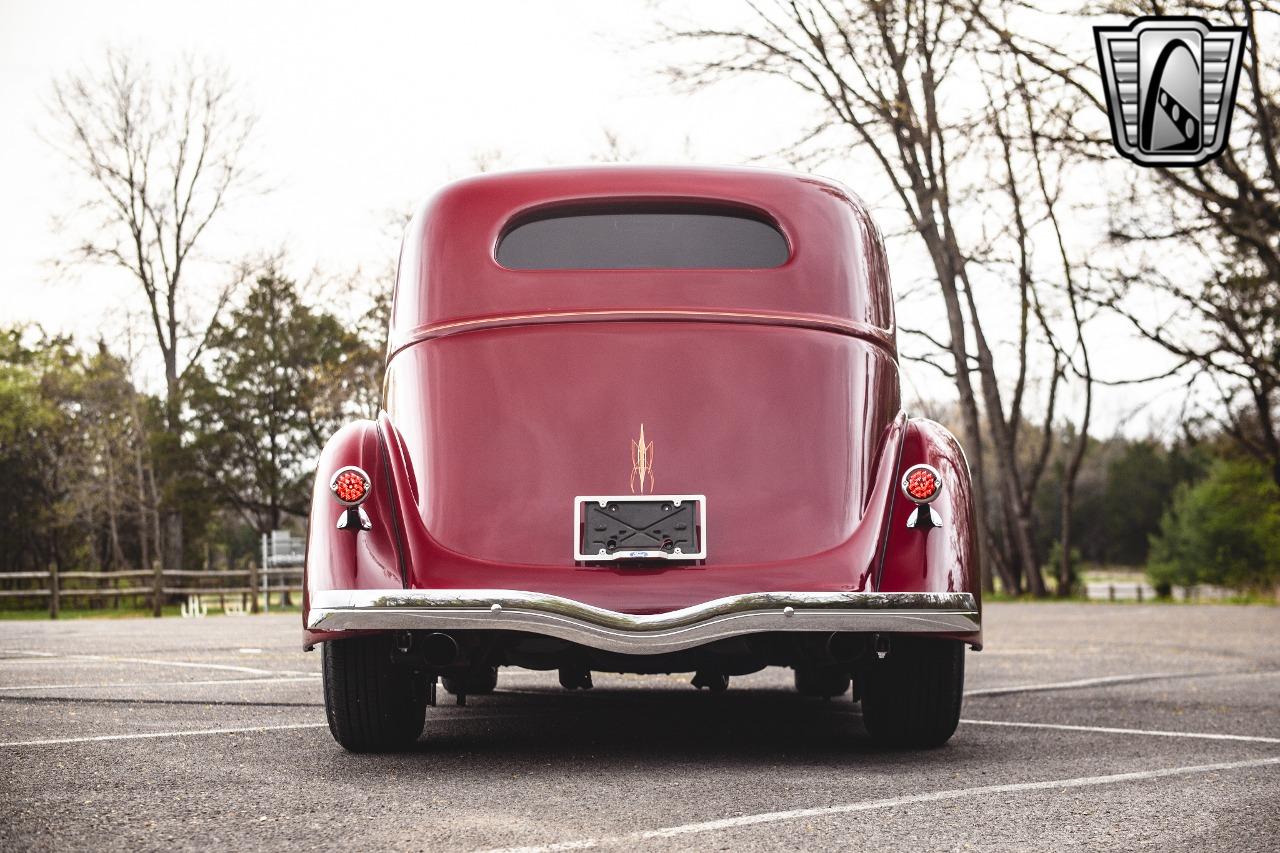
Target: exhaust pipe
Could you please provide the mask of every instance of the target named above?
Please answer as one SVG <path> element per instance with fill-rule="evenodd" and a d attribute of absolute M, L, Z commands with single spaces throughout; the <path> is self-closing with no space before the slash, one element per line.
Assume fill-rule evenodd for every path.
<path fill-rule="evenodd" d="M 435 667 L 443 667 L 451 665 L 458 661 L 460 654 L 459 645 L 453 637 L 444 633 L 430 633 L 421 642 L 423 660 L 427 665 Z"/>
<path fill-rule="evenodd" d="M 849 663 L 855 661 L 865 653 L 866 647 L 866 638 L 862 635 L 849 632 L 834 632 L 827 637 L 825 647 L 827 655 L 833 660 L 840 663 Z"/>

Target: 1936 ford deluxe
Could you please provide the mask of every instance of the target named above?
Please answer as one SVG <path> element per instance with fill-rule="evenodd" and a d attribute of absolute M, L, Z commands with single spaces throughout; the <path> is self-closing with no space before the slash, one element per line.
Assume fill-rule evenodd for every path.
<path fill-rule="evenodd" d="M 694 685 L 722 691 L 730 678 L 774 666 L 791 667 L 801 694 L 831 697 L 852 691 L 872 736 L 903 746 L 937 746 L 952 736 L 960 714 L 965 646 L 981 647 L 980 606 L 970 478 L 961 447 L 938 423 L 908 417 L 901 409 L 893 309 L 882 241 L 862 202 L 838 185 L 809 177 L 754 170 L 605 167 L 484 176 L 451 184 L 426 203 L 407 226 L 396 285 L 381 416 L 349 424 L 332 437 L 320 459 L 310 520 L 303 619 L 307 648 L 322 644 L 325 701 L 332 735 L 349 750 L 392 749 L 418 739 L 439 681 L 458 698 L 494 691 L 502 665 L 557 671 L 565 689 L 590 687 L 592 672 L 694 672 Z"/>

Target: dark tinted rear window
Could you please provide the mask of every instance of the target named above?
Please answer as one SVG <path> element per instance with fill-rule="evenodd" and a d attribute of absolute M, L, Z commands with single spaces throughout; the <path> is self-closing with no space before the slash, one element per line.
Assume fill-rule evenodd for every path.
<path fill-rule="evenodd" d="M 513 269 L 770 268 L 783 265 L 790 257 L 786 240 L 776 226 L 747 212 L 727 208 L 669 204 L 660 206 L 639 206 L 562 209 L 520 221 L 499 240 L 496 256 L 502 266 Z"/>

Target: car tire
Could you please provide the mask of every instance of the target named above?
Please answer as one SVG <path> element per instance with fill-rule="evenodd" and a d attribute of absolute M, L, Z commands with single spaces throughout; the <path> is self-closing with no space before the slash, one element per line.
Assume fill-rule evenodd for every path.
<path fill-rule="evenodd" d="M 471 669 L 457 675 L 449 675 L 441 677 L 441 684 L 447 692 L 455 696 L 461 694 L 474 696 L 491 694 L 495 691 L 498 681 L 498 666 L 489 666 L 478 669 Z"/>
<path fill-rule="evenodd" d="M 904 636 L 894 636 L 885 659 L 872 656 L 857 672 L 864 726 L 875 740 L 890 746 L 921 749 L 941 747 L 953 735 L 959 722 L 964 683 L 964 646 L 963 642 Z"/>
<path fill-rule="evenodd" d="M 851 677 L 847 671 L 828 667 L 796 667 L 794 673 L 795 690 L 803 696 L 829 698 L 843 695 L 850 689 Z"/>
<path fill-rule="evenodd" d="M 423 730 L 427 700 L 424 679 L 406 667 L 395 663 L 392 657 L 392 635 L 373 636 L 328 641 L 322 644 L 322 670 L 327 721 L 334 739 L 345 749 L 352 752 L 378 752 L 407 748 L 417 741 Z"/>

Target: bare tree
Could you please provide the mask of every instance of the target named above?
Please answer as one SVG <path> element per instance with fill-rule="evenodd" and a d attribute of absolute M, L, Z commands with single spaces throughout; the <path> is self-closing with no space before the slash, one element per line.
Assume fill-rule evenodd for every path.
<path fill-rule="evenodd" d="M 976 487 L 994 499 L 981 511 L 987 556 L 1009 591 L 1046 592 L 1034 544 L 1034 495 L 1050 454 L 1063 380 L 1089 376 L 1080 362 L 1084 354 L 1083 318 L 1077 310 L 1059 318 L 1046 306 L 1048 284 L 1060 291 L 1066 283 L 1038 257 L 1033 232 L 1046 231 L 1059 262 L 1069 271 L 1073 265 L 1060 231 L 1058 190 L 1053 186 L 1065 167 L 1058 153 L 1032 143 L 1051 116 L 1040 111 L 1032 91 L 1040 82 L 1012 67 L 990 68 L 987 63 L 989 36 L 977 28 L 977 16 L 970 3 L 922 0 L 900 2 L 805 0 L 745 3 L 750 20 L 730 26 L 674 28 L 669 36 L 711 48 L 712 55 L 693 66 L 671 69 L 675 80 L 697 87 L 742 74 L 782 78 L 810 98 L 820 117 L 789 153 L 802 164 L 861 154 L 873 163 L 932 263 L 934 284 L 945 308 L 946 334 L 906 327 L 899 330 L 937 351 L 920 357 L 955 382 Z M 1011 345 L 1017 353 L 1013 388 L 1004 387 L 997 369 L 999 338 L 992 335 L 975 293 L 988 282 L 1015 284 L 1021 316 Z M 1030 453 L 1019 447 L 1034 378 L 1043 382 L 1040 446 Z M 1054 365 L 1047 376 L 1030 376 L 1047 350 Z M 973 97 L 991 77 L 1014 84 L 988 88 L 988 98 Z M 1088 427 L 1078 431 L 1082 455 Z M 1056 329 L 1067 324 L 1064 347 Z"/>
<path fill-rule="evenodd" d="M 1272 48 L 1280 28 L 1280 6 L 1264 1 L 1209 2 L 1181 5 L 1176 11 L 1248 28 L 1230 141 L 1222 156 L 1194 168 L 1129 168 L 1124 189 L 1111 197 L 1111 253 L 1092 264 L 1105 285 L 1087 292 L 1086 297 L 1127 319 L 1138 334 L 1166 350 L 1174 359 L 1174 368 L 1162 375 L 1179 374 L 1187 378 L 1189 416 L 1213 423 L 1246 453 L 1265 464 L 1280 485 L 1280 57 Z M 1072 50 L 1024 35 L 1038 30 L 1034 12 L 1024 6 L 1020 16 L 1032 22 L 998 20 L 983 10 L 979 23 L 998 38 L 1003 48 L 1070 89 L 1101 118 L 1106 109 L 1090 44 Z M 1097 132 L 1078 129 L 1056 141 L 1101 161 L 1114 157 L 1103 123 L 1093 122 Z M 1171 12 L 1167 4 L 1122 2 L 1083 6 L 1081 12 L 1134 16 Z"/>
<path fill-rule="evenodd" d="M 474 151 L 470 159 L 472 169 L 477 173 L 487 173 L 501 167 L 506 159 L 506 155 L 501 148 L 494 147 Z"/>
<path fill-rule="evenodd" d="M 591 156 L 592 161 L 606 163 L 626 163 L 636 159 L 637 152 L 635 148 L 626 145 L 621 134 L 615 128 L 603 127 L 602 132 L 604 148 Z"/>
<path fill-rule="evenodd" d="M 125 54 L 109 53 L 100 72 L 73 75 L 54 83 L 52 115 L 61 132 L 56 145 L 87 181 L 80 210 L 88 234 L 76 249 L 75 260 L 116 266 L 131 275 L 141 289 L 164 368 L 164 416 L 168 459 L 163 487 L 169 494 L 163 510 L 163 566 L 180 569 L 183 552 L 183 517 L 171 485 L 182 469 L 184 376 L 199 359 L 218 314 L 226 304 L 238 279 L 213 287 L 211 299 L 198 298 L 208 279 L 193 275 L 198 249 L 234 194 L 253 183 L 243 155 L 256 119 L 237 104 L 232 84 L 225 72 L 186 64 L 165 81 L 158 80 L 149 67 L 136 65 Z"/>

